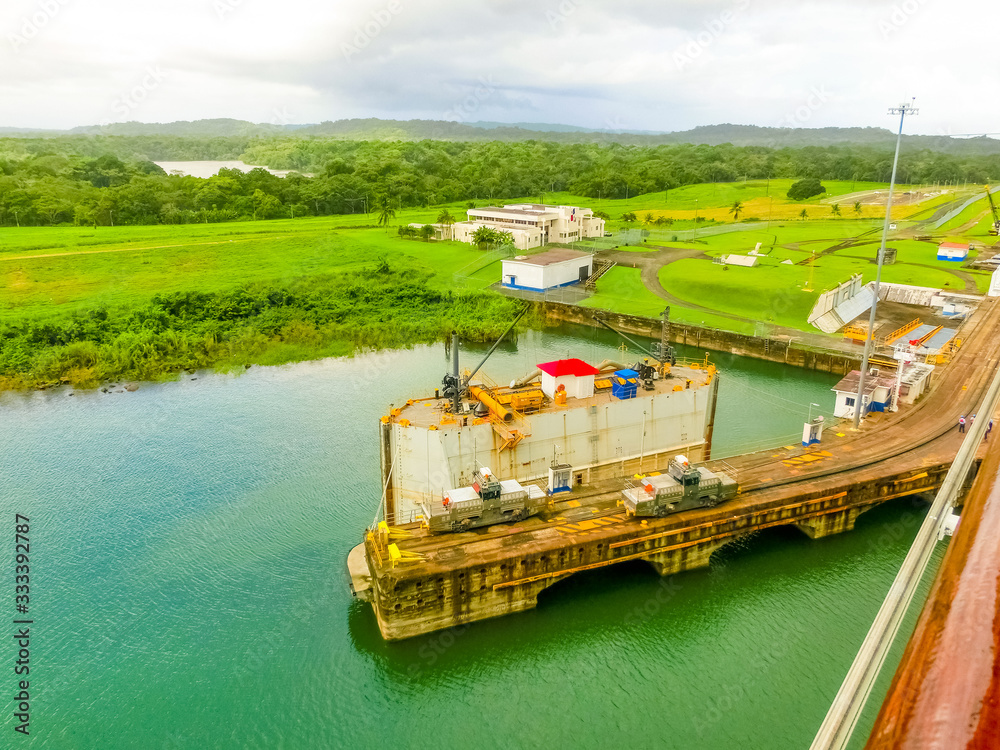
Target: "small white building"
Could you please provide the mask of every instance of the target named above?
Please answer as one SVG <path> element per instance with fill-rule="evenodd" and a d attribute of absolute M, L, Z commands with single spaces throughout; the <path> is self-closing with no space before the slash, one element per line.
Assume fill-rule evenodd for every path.
<path fill-rule="evenodd" d="M 899 391 L 899 402 L 905 404 L 912 404 L 929 388 L 931 376 L 935 368 L 929 364 L 913 362 L 905 365 L 901 375 Z"/>
<path fill-rule="evenodd" d="M 759 258 L 755 255 L 751 255 L 729 254 L 723 258 L 723 263 L 726 265 L 731 265 L 749 267 L 757 266 Z"/>
<path fill-rule="evenodd" d="M 549 289 L 581 283 L 593 273 L 593 256 L 587 253 L 558 248 L 531 256 L 518 256 L 514 258 L 502 260 L 502 286 L 507 288 L 541 292 Z"/>
<path fill-rule="evenodd" d="M 956 261 L 964 261 L 968 255 L 970 247 L 969 243 L 941 242 L 938 248 L 937 257 L 938 260 Z"/>
<path fill-rule="evenodd" d="M 511 232 L 516 249 L 526 250 L 552 243 L 571 243 L 581 239 L 604 236 L 605 220 L 594 216 L 592 209 L 573 206 L 554 206 L 542 204 L 509 204 L 502 207 L 488 207 L 467 210 L 468 220 L 452 225 L 453 238 L 458 241 L 472 243 L 472 237 L 477 229 L 484 226 L 497 230 Z"/>
<path fill-rule="evenodd" d="M 865 379 L 865 388 L 863 396 L 863 406 L 862 417 L 871 412 L 884 412 L 891 407 L 893 394 L 895 389 L 895 377 L 880 375 L 877 370 L 873 370 Z M 853 370 L 831 389 L 836 393 L 836 401 L 833 415 L 840 418 L 854 418 L 860 376 L 860 370 Z"/>
<path fill-rule="evenodd" d="M 541 389 L 549 398 L 555 398 L 555 394 L 559 387 L 563 386 L 568 398 L 588 398 L 594 396 L 595 376 L 599 373 L 598 369 L 577 358 L 572 358 L 537 364 L 538 369 L 542 371 Z"/>

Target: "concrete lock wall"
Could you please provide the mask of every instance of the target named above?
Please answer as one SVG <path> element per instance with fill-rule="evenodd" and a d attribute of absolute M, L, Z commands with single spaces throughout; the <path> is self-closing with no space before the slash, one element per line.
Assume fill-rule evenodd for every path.
<path fill-rule="evenodd" d="M 708 328 L 682 323 L 671 322 L 671 342 L 714 351 L 718 351 L 836 374 L 844 375 L 857 368 L 859 359 L 851 356 L 830 352 L 794 347 L 787 339 L 773 339 Z M 555 302 L 536 302 L 536 306 L 546 319 L 598 327 L 593 318 L 594 312 L 599 312 L 609 324 L 627 334 L 644 336 L 659 340 L 662 325 L 660 320 L 587 308 Z"/>
<path fill-rule="evenodd" d="M 523 549 L 512 544 L 488 562 L 435 571 L 422 566 L 401 567 L 373 577 L 373 602 L 382 635 L 391 641 L 536 607 L 538 595 L 546 588 L 580 571 L 637 559 L 648 561 L 659 574 L 666 575 L 707 567 L 713 551 L 758 529 L 779 526 L 795 526 L 813 540 L 851 530 L 860 514 L 891 499 L 939 488 L 950 465 L 940 464 L 915 469 L 908 467 L 889 477 L 872 474 L 856 482 L 847 477 L 834 477 L 799 489 L 790 487 L 764 506 L 736 511 L 730 506 L 720 505 L 709 521 L 686 527 L 675 517 L 649 519 L 648 525 L 626 531 L 614 526 L 597 529 L 583 538 L 554 538 L 544 544 Z M 370 567 L 377 569 L 368 549 Z"/>

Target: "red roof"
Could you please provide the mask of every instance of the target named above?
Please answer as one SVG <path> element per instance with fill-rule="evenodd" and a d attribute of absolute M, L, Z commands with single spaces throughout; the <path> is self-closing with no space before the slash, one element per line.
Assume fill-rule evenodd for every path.
<path fill-rule="evenodd" d="M 595 375 L 599 373 L 598 369 L 577 358 L 571 358 L 546 363 L 538 364 L 538 368 L 543 372 L 553 377 L 572 376 L 586 376 Z"/>
<path fill-rule="evenodd" d="M 939 248 L 950 248 L 968 250 L 970 245 L 967 243 L 945 242 L 939 243 Z"/>

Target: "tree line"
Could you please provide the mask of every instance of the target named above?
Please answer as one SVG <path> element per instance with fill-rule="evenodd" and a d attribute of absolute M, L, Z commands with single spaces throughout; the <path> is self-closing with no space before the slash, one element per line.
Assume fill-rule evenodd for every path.
<path fill-rule="evenodd" d="M 1 226 L 168 224 L 278 218 L 370 212 L 380 201 L 398 209 L 462 201 L 488 202 L 563 190 L 596 199 L 617 199 L 699 183 L 771 178 L 804 178 L 888 182 L 892 161 L 892 149 L 863 146 L 784 148 L 689 145 L 638 146 L 547 142 L 359 141 L 314 137 L 277 137 L 66 136 L 54 138 L 0 138 L 0 222 Z M 899 180 L 904 183 L 984 183 L 1000 175 L 1000 155 L 965 156 L 922 150 L 900 154 Z M 166 174 L 154 161 L 229 159 L 295 171 L 281 179 L 260 168 L 244 173 L 228 168 L 207 179 Z"/>

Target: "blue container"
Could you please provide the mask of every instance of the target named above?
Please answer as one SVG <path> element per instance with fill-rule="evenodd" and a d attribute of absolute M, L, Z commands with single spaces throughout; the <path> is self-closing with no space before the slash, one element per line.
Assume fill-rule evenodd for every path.
<path fill-rule="evenodd" d="M 637 394 L 638 382 L 638 372 L 628 369 L 622 369 L 615 372 L 611 379 L 612 381 L 612 395 L 617 398 L 623 400 L 635 398 Z"/>

